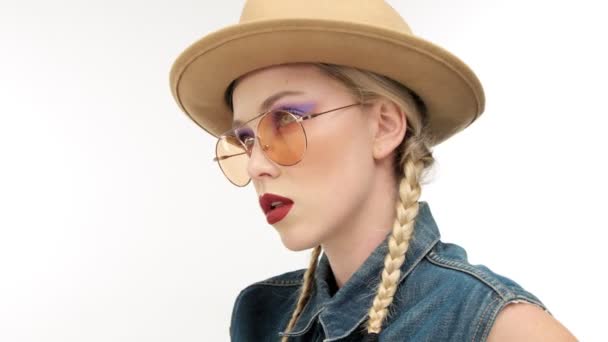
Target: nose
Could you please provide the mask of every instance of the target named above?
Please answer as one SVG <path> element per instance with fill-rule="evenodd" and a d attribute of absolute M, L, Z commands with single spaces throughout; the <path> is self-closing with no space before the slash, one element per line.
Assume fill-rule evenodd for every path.
<path fill-rule="evenodd" d="M 259 180 L 265 177 L 270 177 L 274 178 L 278 176 L 280 171 L 277 165 L 265 155 L 262 149 L 267 148 L 256 135 L 254 145 L 251 152 L 247 167 L 247 171 L 252 180 Z"/>

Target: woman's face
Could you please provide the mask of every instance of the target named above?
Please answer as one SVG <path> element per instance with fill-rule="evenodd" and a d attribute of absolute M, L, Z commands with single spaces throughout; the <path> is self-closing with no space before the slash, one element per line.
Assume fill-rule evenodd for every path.
<path fill-rule="evenodd" d="M 257 139 L 248 163 L 247 170 L 257 193 L 258 199 L 267 192 L 289 198 L 294 202 L 289 213 L 283 219 L 272 224 L 279 233 L 285 246 L 291 250 L 297 251 L 314 247 L 341 234 L 348 234 L 348 228 L 360 213 L 367 195 L 371 190 L 374 173 L 374 160 L 372 152 L 372 132 L 368 117 L 361 106 L 354 106 L 302 121 L 307 137 L 307 149 L 302 160 L 296 165 L 282 166 L 269 159 L 262 151 Z M 279 92 L 288 91 L 300 92 L 303 94 L 282 96 L 271 105 L 270 109 L 282 107 L 296 108 L 307 113 L 317 113 L 358 102 L 341 83 L 325 75 L 313 65 L 293 64 L 272 67 L 255 71 L 242 77 L 233 93 L 234 119 L 244 122 L 258 114 L 261 104 L 268 98 Z M 259 118 L 247 124 L 255 131 Z"/>

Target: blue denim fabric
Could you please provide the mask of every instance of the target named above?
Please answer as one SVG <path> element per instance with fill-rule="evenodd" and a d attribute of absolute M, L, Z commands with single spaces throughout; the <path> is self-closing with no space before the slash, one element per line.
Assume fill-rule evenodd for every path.
<path fill-rule="evenodd" d="M 379 341 L 485 341 L 500 310 L 508 303 L 523 301 L 535 304 L 551 314 L 540 300 L 511 279 L 495 273 L 483 265 L 470 265 L 465 249 L 455 244 L 441 242 L 438 228 L 432 216 L 428 203 L 421 201 L 413 238 L 407 251 L 397 291 L 379 337 Z M 384 241 L 373 252 L 347 282 L 334 295 L 335 281 L 325 253 L 320 259 L 311 296 L 295 326 L 288 335 L 291 341 L 361 341 L 365 335 L 367 314 L 376 293 L 388 248 L 389 233 Z M 231 340 L 236 342 L 265 341 L 280 341 L 297 301 L 305 269 L 282 274 L 253 284 L 241 291 L 234 304 L 230 328 Z"/>

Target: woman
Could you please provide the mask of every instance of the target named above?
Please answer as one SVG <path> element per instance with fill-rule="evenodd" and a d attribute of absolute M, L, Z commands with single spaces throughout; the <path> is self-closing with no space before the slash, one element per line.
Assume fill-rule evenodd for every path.
<path fill-rule="evenodd" d="M 575 340 L 538 298 L 511 280 L 481 265 L 469 265 L 463 247 L 442 242 L 428 204 L 419 201 L 423 174 L 434 164 L 431 148 L 468 126 L 484 111 L 484 93 L 476 76 L 461 60 L 439 47 L 412 35 L 405 21 L 385 1 L 323 1 L 250 0 L 246 3 L 239 23 L 208 35 L 186 49 L 176 61 L 171 72 L 172 93 L 180 106 L 198 125 L 218 139 L 215 158 L 227 179 L 239 187 L 252 181 L 269 224 L 275 227 L 286 247 L 295 251 L 313 248 L 309 268 L 289 272 L 255 283 L 242 290 L 235 302 L 230 329 L 232 341 L 342 341 L 381 340 L 385 341 L 452 340 L 496 341 L 536 339 L 564 341 Z"/>

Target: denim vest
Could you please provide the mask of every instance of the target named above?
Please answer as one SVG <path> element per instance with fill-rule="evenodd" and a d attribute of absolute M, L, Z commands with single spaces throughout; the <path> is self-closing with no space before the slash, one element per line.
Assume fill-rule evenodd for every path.
<path fill-rule="evenodd" d="M 413 235 L 401 269 L 401 276 L 393 301 L 378 337 L 378 341 L 485 341 L 500 310 L 508 303 L 524 301 L 537 305 L 548 313 L 553 315 L 538 298 L 507 277 L 495 273 L 483 265 L 470 265 L 465 249 L 455 244 L 440 242 L 440 234 L 427 202 L 421 201 Z M 369 309 L 376 294 L 388 248 L 388 233 L 384 240 L 338 291 L 326 254 L 322 254 L 315 275 L 315 280 L 310 297 L 294 327 L 288 334 L 290 341 L 362 341 L 366 335 L 366 323 Z M 304 269 L 283 274 L 252 284 L 241 291 L 234 303 L 230 326 L 231 340 L 235 342 L 280 341 L 293 312 L 303 281 Z"/>

